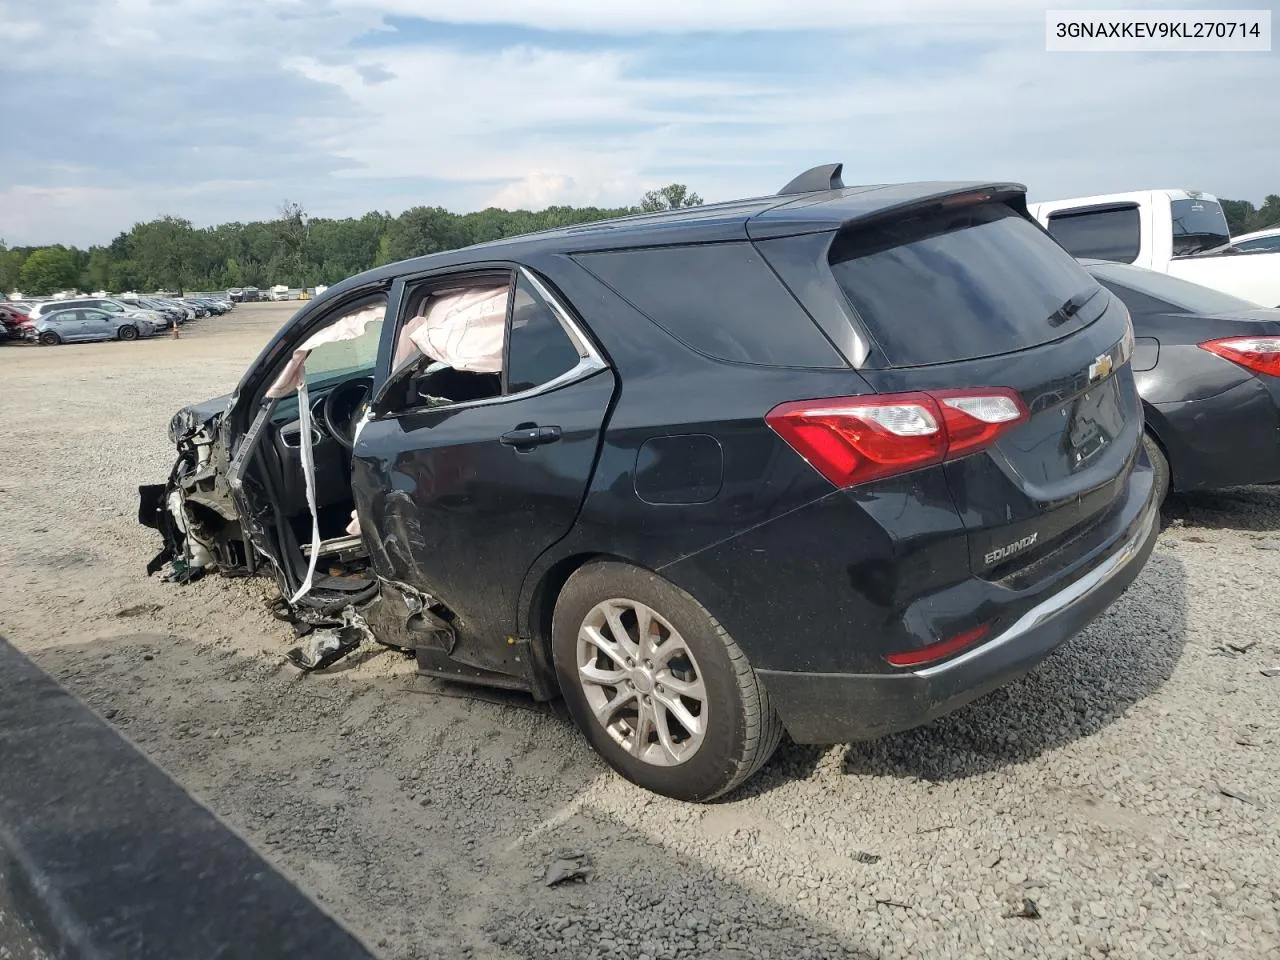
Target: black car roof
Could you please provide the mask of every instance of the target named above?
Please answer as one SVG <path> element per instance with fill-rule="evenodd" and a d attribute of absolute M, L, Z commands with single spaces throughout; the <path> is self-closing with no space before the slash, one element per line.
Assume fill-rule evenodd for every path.
<path fill-rule="evenodd" d="M 925 181 L 919 182 L 844 187 L 801 194 L 785 194 L 699 206 L 593 222 L 520 235 L 385 265 L 342 281 L 324 292 L 325 301 L 354 287 L 389 279 L 402 274 L 495 260 L 516 259 L 532 254 L 567 253 L 768 238 L 829 231 L 900 210 L 968 192 L 982 192 L 997 196 L 1025 196 L 1026 186 L 1011 182 Z"/>

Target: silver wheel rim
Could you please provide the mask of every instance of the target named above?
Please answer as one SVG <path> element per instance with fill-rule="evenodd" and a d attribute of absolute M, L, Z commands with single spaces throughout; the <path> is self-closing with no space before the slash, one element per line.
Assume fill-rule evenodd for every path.
<path fill-rule="evenodd" d="M 654 609 L 633 600 L 613 599 L 598 604 L 588 613 L 578 631 L 577 658 L 579 682 L 595 719 L 618 745 L 642 762 L 667 768 L 686 762 L 697 752 L 705 738 L 708 719 L 707 694 L 700 666 L 680 633 Z"/>

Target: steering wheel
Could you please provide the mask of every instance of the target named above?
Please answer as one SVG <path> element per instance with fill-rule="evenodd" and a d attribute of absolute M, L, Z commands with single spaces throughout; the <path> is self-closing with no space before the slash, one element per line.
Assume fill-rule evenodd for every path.
<path fill-rule="evenodd" d="M 353 449 L 355 428 L 367 408 L 373 381 L 371 377 L 359 377 L 345 381 L 333 388 L 325 398 L 321 413 L 324 424 L 332 437 L 348 451 Z"/>

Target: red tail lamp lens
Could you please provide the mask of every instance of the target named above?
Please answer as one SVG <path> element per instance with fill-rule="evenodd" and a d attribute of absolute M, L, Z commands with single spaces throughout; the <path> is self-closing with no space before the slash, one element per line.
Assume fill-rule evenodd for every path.
<path fill-rule="evenodd" d="M 1027 419 L 1028 413 L 1018 393 L 1005 388 L 958 389 L 790 402 L 779 405 L 765 416 L 769 426 L 835 486 L 843 488 L 969 455 L 991 445 L 1003 433 Z"/>
<path fill-rule="evenodd" d="M 915 650 L 886 655 L 884 659 L 894 667 L 917 667 L 940 661 L 975 645 L 990 633 L 992 624 L 983 624 L 943 641 Z"/>

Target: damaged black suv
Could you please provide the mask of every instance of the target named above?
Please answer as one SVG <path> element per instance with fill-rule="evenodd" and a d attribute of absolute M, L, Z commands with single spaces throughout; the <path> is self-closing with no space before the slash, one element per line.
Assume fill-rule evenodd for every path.
<path fill-rule="evenodd" d="M 560 697 L 607 763 L 642 786 L 680 799 L 709 800 L 741 784 L 769 758 L 784 729 L 799 743 L 843 742 L 924 724 L 1027 670 L 1100 613 L 1136 576 L 1155 542 L 1152 471 L 1142 449 L 1142 416 L 1129 363 L 1133 342 L 1127 311 L 1028 217 L 1021 185 L 932 183 L 844 188 L 837 164 L 804 173 L 777 196 L 568 228 L 396 263 L 349 279 L 304 306 L 262 352 L 230 396 L 179 411 L 170 428 L 180 456 L 167 483 L 141 488 L 140 521 L 163 532 L 166 547 L 148 568 L 180 581 L 208 572 L 273 575 L 282 590 L 281 612 L 310 634 L 292 656 L 303 669 L 321 669 L 366 640 L 411 651 L 424 674 Z"/>

